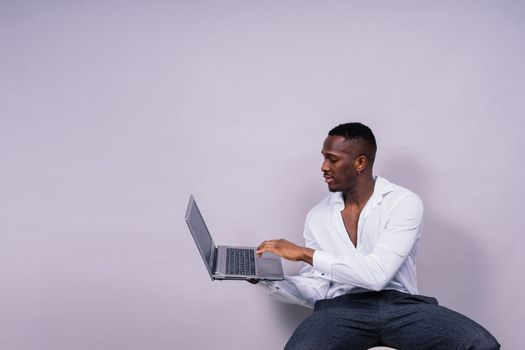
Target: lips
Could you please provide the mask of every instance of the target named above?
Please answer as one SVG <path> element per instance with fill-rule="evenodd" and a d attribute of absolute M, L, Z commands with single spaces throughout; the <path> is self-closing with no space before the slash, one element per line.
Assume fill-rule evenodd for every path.
<path fill-rule="evenodd" d="M 323 175 L 324 178 L 326 183 L 328 183 L 328 184 L 334 181 L 334 178 L 330 176 L 325 174 L 326 175 Z"/>

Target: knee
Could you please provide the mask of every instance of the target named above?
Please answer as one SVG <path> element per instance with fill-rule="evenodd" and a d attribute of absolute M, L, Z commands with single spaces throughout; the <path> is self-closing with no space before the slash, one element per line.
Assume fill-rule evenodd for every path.
<path fill-rule="evenodd" d="M 470 341 L 465 344 L 464 349 L 469 350 L 496 350 L 500 349 L 500 345 L 494 336 L 493 336 L 488 332 L 483 333 L 485 334 L 480 334 L 476 337 L 471 339 Z"/>
<path fill-rule="evenodd" d="M 287 350 L 295 350 L 318 349 L 320 344 L 316 344 L 316 337 L 314 336 L 315 330 L 311 329 L 310 330 L 306 329 L 308 327 L 303 327 L 299 326 L 294 332 L 288 341 L 284 349 Z"/>
<path fill-rule="evenodd" d="M 318 311 L 311 315 L 301 323 L 293 333 L 285 346 L 285 350 L 306 350 L 323 349 L 323 344 L 319 342 L 323 337 L 323 323 L 324 319 L 322 313 Z"/>
<path fill-rule="evenodd" d="M 288 341 L 286 345 L 285 346 L 284 350 L 296 350 L 317 349 L 317 345 L 313 343 L 308 339 L 303 337 L 296 337 L 292 336 Z"/>

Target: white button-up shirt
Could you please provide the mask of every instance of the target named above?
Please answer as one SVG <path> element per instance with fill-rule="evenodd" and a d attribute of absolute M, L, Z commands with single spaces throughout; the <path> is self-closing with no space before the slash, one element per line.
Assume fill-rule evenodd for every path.
<path fill-rule="evenodd" d="M 353 245 L 346 230 L 341 212 L 345 206 L 342 192 L 331 193 L 307 214 L 304 231 L 305 246 L 315 250 L 313 257 L 313 266 L 305 266 L 298 276 L 288 276 L 282 281 L 259 283 L 270 288 L 270 295 L 282 301 L 312 307 L 316 300 L 332 298 L 345 294 L 389 289 L 414 294 L 418 294 L 415 264 L 417 245 L 420 235 L 419 231 L 423 213 L 423 204 L 416 194 L 402 187 L 391 183 L 377 175 L 373 193 L 359 216 L 357 231 L 357 246 Z"/>

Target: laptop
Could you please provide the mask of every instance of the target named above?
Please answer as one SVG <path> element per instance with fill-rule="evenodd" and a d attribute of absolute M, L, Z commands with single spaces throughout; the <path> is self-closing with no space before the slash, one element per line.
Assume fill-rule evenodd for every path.
<path fill-rule="evenodd" d="M 191 194 L 185 216 L 188 226 L 206 267 L 212 280 L 284 280 L 283 268 L 280 257 L 271 253 L 265 253 L 260 257 L 256 257 L 256 247 L 216 246 L 209 232 L 194 198 Z"/>

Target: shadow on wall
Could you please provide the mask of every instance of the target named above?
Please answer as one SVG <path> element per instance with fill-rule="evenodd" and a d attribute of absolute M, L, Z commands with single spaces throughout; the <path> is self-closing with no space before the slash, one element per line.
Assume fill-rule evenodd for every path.
<path fill-rule="evenodd" d="M 383 165 L 382 176 L 419 194 L 425 204 L 425 211 L 421 239 L 419 243 L 417 260 L 418 282 L 421 294 L 427 294 L 438 298 L 440 304 L 450 307 L 468 314 L 477 308 L 483 305 L 484 295 L 484 286 L 488 283 L 484 265 L 485 260 L 484 243 L 475 240 L 476 232 L 470 232 L 454 224 L 456 217 L 447 218 L 439 217 L 436 210 L 436 203 L 430 196 L 432 184 L 428 183 L 425 170 L 421 165 L 403 157 L 394 157 Z M 459 221 L 462 213 L 457 213 Z"/>

